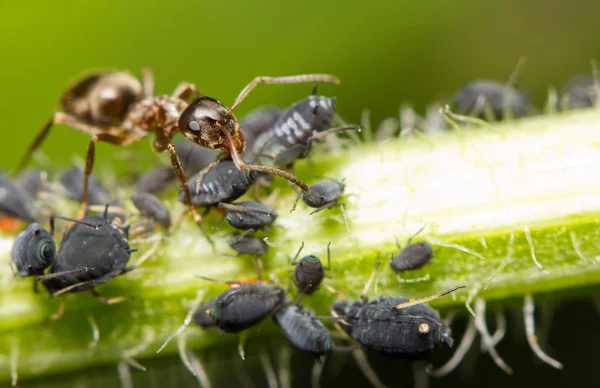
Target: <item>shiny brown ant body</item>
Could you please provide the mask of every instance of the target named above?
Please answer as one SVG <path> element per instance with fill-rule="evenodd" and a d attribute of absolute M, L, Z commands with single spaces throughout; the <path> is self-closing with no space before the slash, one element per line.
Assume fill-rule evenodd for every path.
<path fill-rule="evenodd" d="M 308 191 L 308 186 L 291 174 L 269 167 L 245 164 L 240 157 L 246 146 L 245 136 L 232 112 L 237 107 L 253 88 L 262 83 L 271 84 L 289 84 L 311 82 L 339 83 L 338 79 L 330 75 L 314 74 L 283 77 L 257 77 L 245 87 L 229 109 L 215 99 L 202 97 L 194 85 L 189 83 L 181 83 L 172 95 L 153 96 L 153 75 L 149 69 L 144 69 L 142 83 L 129 73 L 118 71 L 108 71 L 91 74 L 77 82 L 63 94 L 59 109 L 40 131 L 29 148 L 17 170 L 22 170 L 28 163 L 32 154 L 41 144 L 54 124 L 63 124 L 92 136 L 87 152 L 81 213 L 86 210 L 88 198 L 88 179 L 93 167 L 96 142 L 100 141 L 122 146 L 136 143 L 151 135 L 155 135 L 152 146 L 157 153 L 169 150 L 173 167 L 185 193 L 186 199 L 196 223 L 201 227 L 201 218 L 193 205 L 183 169 L 172 141 L 173 137 L 179 130 L 195 143 L 207 148 L 223 150 L 223 154 L 203 171 L 230 155 L 238 168 L 268 172 L 288 179 Z"/>

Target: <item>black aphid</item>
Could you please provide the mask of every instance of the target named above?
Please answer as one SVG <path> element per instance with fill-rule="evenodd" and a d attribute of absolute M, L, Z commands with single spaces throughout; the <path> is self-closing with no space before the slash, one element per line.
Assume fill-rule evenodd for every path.
<path fill-rule="evenodd" d="M 277 217 L 276 211 L 272 208 L 260 202 L 247 201 L 233 204 L 220 203 L 219 207 L 226 209 L 225 218 L 234 228 L 244 230 L 257 230 L 272 224 Z"/>
<path fill-rule="evenodd" d="M 136 186 L 138 192 L 146 192 L 154 194 L 158 194 L 165 190 L 169 183 L 176 179 L 176 174 L 172 167 L 158 167 L 141 175 L 138 180 Z"/>
<path fill-rule="evenodd" d="M 28 192 L 19 185 L 0 174 L 0 214 L 10 216 L 30 223 L 36 221 L 37 217 L 36 218 L 37 211 L 32 197 L 28 193 Z"/>
<path fill-rule="evenodd" d="M 246 232 L 232 236 L 228 241 L 229 246 L 237 252 L 241 254 L 249 254 L 258 256 L 263 255 L 268 251 L 269 247 L 267 243 L 263 239 L 247 235 L 252 230 L 247 230 Z"/>
<path fill-rule="evenodd" d="M 192 201 L 195 206 L 214 206 L 221 202 L 230 202 L 236 200 L 247 192 L 254 183 L 256 172 L 252 170 L 238 169 L 233 161 L 224 161 L 209 169 L 203 177 L 199 185 L 197 185 L 197 173 L 188 180 Z M 179 197 L 181 202 L 186 203 L 184 192 L 182 190 Z"/>
<path fill-rule="evenodd" d="M 84 171 L 77 167 L 71 169 L 64 172 L 60 178 L 60 181 L 65 190 L 65 195 L 70 199 L 81 202 L 83 198 L 83 193 Z M 92 175 L 90 174 L 88 184 L 88 205 L 99 205 L 112 204 L 114 203 L 107 191 L 100 182 Z"/>
<path fill-rule="evenodd" d="M 201 170 L 210 164 L 217 157 L 218 153 L 216 150 L 206 148 L 186 139 L 175 143 L 175 150 L 179 156 L 180 154 L 182 166 L 187 173 L 192 173 Z"/>
<path fill-rule="evenodd" d="M 562 110 L 588 108 L 596 105 L 599 103 L 600 95 L 600 85 L 597 80 L 596 81 L 592 75 L 579 75 L 568 81 L 563 88 L 561 94 L 561 104 Z"/>
<path fill-rule="evenodd" d="M 307 206 L 314 208 L 317 209 L 310 213 L 313 214 L 322 210 L 330 208 L 336 205 L 343 193 L 345 188 L 343 181 L 328 180 L 326 181 L 321 181 L 309 186 L 311 192 L 301 192 L 302 197 Z M 296 202 L 292 211 L 295 210 Z"/>
<path fill-rule="evenodd" d="M 320 259 L 313 255 L 304 256 L 301 260 L 297 260 L 304 246 L 304 242 L 303 241 L 291 264 L 295 266 L 294 276 L 296 285 L 299 291 L 309 295 L 315 292 L 319 287 L 325 275 L 324 271 L 330 269 L 330 241 L 327 246 L 327 267 L 324 267 Z"/>
<path fill-rule="evenodd" d="M 391 268 L 396 272 L 400 272 L 408 270 L 412 270 L 420 268 L 429 262 L 433 257 L 433 250 L 431 245 L 427 242 L 423 241 L 411 243 L 412 239 L 422 231 L 423 228 L 408 239 L 407 244 L 403 249 L 396 239 L 396 242 L 399 252 L 391 256 L 390 263 Z"/>
<path fill-rule="evenodd" d="M 135 251 L 129 245 L 123 231 L 113 224 L 105 210 L 104 215 L 93 215 L 84 217 L 81 221 L 88 224 L 76 223 L 68 230 L 64 236 L 54 265 L 51 274 L 42 279 L 49 293 L 54 296 L 68 292 L 76 292 L 91 290 L 97 295 L 92 288 L 104 283 L 121 274 L 131 271 L 134 267 L 127 267 L 131 253 Z M 87 271 L 75 271 L 85 267 Z M 89 225 L 103 225 L 100 227 L 93 227 Z M 98 300 L 105 301 L 102 297 Z"/>
<path fill-rule="evenodd" d="M 274 285 L 262 284 L 249 284 L 241 283 L 238 287 L 230 288 L 217 297 L 213 304 L 210 314 L 215 322 L 215 326 L 225 332 L 238 332 L 247 329 L 260 322 L 284 302 L 285 298 L 285 294 L 283 289 Z"/>
<path fill-rule="evenodd" d="M 42 275 L 45 269 L 49 267 L 54 261 L 56 257 L 56 245 L 51 234 L 38 223 L 30 223 L 28 227 L 19 234 L 14 242 L 11 253 L 13 263 L 16 265 L 19 276 L 24 277 L 35 275 Z"/>
<path fill-rule="evenodd" d="M 47 175 L 44 171 L 37 169 L 28 169 L 18 176 L 17 181 L 18 185 L 24 189 L 33 199 L 37 198 L 40 191 L 42 191 L 46 182 L 46 175 Z"/>
<path fill-rule="evenodd" d="M 514 118 L 518 118 L 528 115 L 532 110 L 529 97 L 525 91 L 518 89 L 506 84 L 491 80 L 478 80 L 467 84 L 460 89 L 454 96 L 454 106 L 457 114 L 466 115 L 492 120 L 505 119 L 509 115 Z M 490 117 L 490 112 L 493 117 Z"/>
<path fill-rule="evenodd" d="M 331 352 L 333 347 L 332 337 L 326 327 L 318 320 L 313 311 L 304 309 L 299 304 L 292 304 L 283 307 L 275 312 L 273 318 L 280 327 L 282 332 L 286 338 L 294 347 L 300 351 L 310 353 L 316 356 L 320 356 Z"/>
<path fill-rule="evenodd" d="M 214 303 L 214 298 L 208 301 L 201 304 L 196 310 L 193 315 L 193 319 L 195 323 L 205 329 L 215 327 L 215 322 L 210 313 Z"/>
<path fill-rule="evenodd" d="M 130 198 L 142 216 L 150 218 L 160 224 L 163 228 L 168 229 L 171 225 L 171 215 L 169 211 L 161 201 L 157 197 L 150 193 L 144 192 L 137 192 Z"/>
<path fill-rule="evenodd" d="M 247 149 L 253 149 L 255 140 L 262 134 L 268 131 L 272 128 L 283 113 L 283 108 L 268 106 L 256 109 L 250 112 L 240 119 L 240 125 L 246 137 L 247 145 Z"/>

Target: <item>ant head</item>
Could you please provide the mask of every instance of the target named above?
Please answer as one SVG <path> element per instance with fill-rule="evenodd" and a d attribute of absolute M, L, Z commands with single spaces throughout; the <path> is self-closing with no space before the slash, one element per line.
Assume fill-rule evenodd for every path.
<path fill-rule="evenodd" d="M 236 152 L 240 155 L 244 150 L 246 145 L 246 141 L 243 133 L 234 115 L 221 102 L 209 97 L 200 97 L 192 102 L 181 114 L 178 122 L 178 126 L 180 130 L 184 135 L 195 143 L 207 148 L 218 149 L 230 154 Z"/>
<path fill-rule="evenodd" d="M 122 122 L 132 105 L 141 99 L 142 93 L 142 86 L 138 79 L 128 73 L 122 72 L 111 72 L 100 76 L 95 86 L 91 89 L 89 98 L 90 104 L 90 114 L 93 121 L 106 124 L 117 125 Z"/>

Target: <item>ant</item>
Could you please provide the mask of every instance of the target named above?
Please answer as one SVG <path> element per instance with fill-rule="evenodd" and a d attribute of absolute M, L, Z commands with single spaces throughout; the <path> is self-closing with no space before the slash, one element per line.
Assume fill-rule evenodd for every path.
<path fill-rule="evenodd" d="M 218 149 L 224 152 L 212 164 L 216 164 L 230 155 L 239 169 L 257 170 L 280 176 L 293 182 L 308 191 L 308 186 L 294 176 L 277 169 L 256 165 L 247 165 L 240 157 L 246 146 L 246 139 L 233 112 L 252 90 L 260 84 L 288 84 L 321 82 L 338 84 L 339 80 L 334 76 L 323 74 L 312 74 L 278 77 L 257 77 L 244 88 L 229 109 L 213 98 L 203 97 L 192 83 L 182 82 L 171 95 L 153 96 L 153 75 L 150 69 L 144 69 L 142 82 L 129 73 L 118 71 L 106 71 L 91 74 L 77 82 L 62 95 L 59 109 L 44 126 L 31 144 L 16 171 L 20 171 L 27 165 L 34 151 L 38 149 L 54 124 L 64 124 L 92 136 L 87 151 L 82 200 L 80 213 L 84 214 L 88 200 L 88 180 L 93 168 L 96 143 L 100 141 L 122 146 L 136 143 L 151 135 L 155 135 L 152 145 L 154 151 L 159 152 L 169 151 L 172 165 L 183 189 L 193 218 L 207 238 L 211 241 L 201 224 L 202 218 L 194 207 L 183 169 L 172 140 L 178 130 L 195 143 L 206 148 Z"/>

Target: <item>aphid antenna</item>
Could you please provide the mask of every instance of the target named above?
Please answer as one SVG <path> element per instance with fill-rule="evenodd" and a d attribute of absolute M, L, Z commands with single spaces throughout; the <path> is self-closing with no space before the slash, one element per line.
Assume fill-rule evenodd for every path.
<path fill-rule="evenodd" d="M 290 265 L 296 265 L 298 262 L 298 260 L 297 260 L 300 254 L 304 247 L 304 242 L 303 240 L 300 247 L 297 251 L 293 259 L 290 258 L 289 261 Z"/>
<path fill-rule="evenodd" d="M 269 247 L 279 247 L 280 245 L 275 243 L 270 240 L 268 236 L 267 236 L 262 239 Z"/>
<path fill-rule="evenodd" d="M 326 130 L 317 133 L 309 137 L 309 141 L 310 141 L 322 138 L 330 134 L 339 132 L 348 131 L 354 131 L 361 132 L 361 128 L 359 126 L 353 125 L 345 125 L 345 126 L 330 128 Z"/>
<path fill-rule="evenodd" d="M 292 208 L 290 212 L 290 214 L 294 213 L 298 204 L 299 201 L 302 195 L 302 192 L 298 192 L 297 196 L 295 200 Z"/>
<path fill-rule="evenodd" d="M 239 281 L 229 280 L 224 280 L 216 279 L 199 275 L 196 275 L 197 277 L 202 279 L 205 280 L 217 283 L 232 285 L 240 285 L 247 284 L 249 283 Z"/>
<path fill-rule="evenodd" d="M 506 84 L 507 87 L 515 87 L 519 82 L 520 76 L 521 76 L 526 64 L 527 60 L 526 56 L 522 55 L 524 56 L 520 56 L 514 69 L 508 78 Z"/>
<path fill-rule="evenodd" d="M 262 209 L 258 209 L 242 206 L 241 206 L 234 204 L 222 203 L 222 202 L 218 204 L 219 209 L 220 208 L 245 213 L 257 213 L 269 215 L 275 214 L 271 211 L 266 210 Z"/>
<path fill-rule="evenodd" d="M 469 321 L 466 329 L 462 336 L 461 341 L 450 359 L 442 366 L 436 369 L 430 367 L 426 369 L 426 372 L 435 377 L 442 377 L 452 372 L 462 361 L 472 346 L 476 336 L 477 332 L 475 320 L 472 316 Z"/>
<path fill-rule="evenodd" d="M 435 294 L 427 297 L 415 299 L 411 299 L 407 302 L 398 304 L 393 307 L 395 309 L 401 309 L 420 304 L 426 303 L 452 293 L 458 290 L 467 287 L 465 286 L 458 286 L 442 292 L 440 292 Z"/>
<path fill-rule="evenodd" d="M 412 235 L 411 235 L 407 241 L 407 244 L 410 244 L 415 237 L 416 237 L 425 229 L 426 225 L 425 222 L 420 229 Z"/>
<path fill-rule="evenodd" d="M 506 373 L 512 376 L 513 372 L 511 367 L 507 365 L 501 357 L 496 350 L 491 337 L 488 331 L 485 320 L 485 300 L 482 298 L 478 298 L 475 303 L 475 311 L 476 313 L 475 324 L 482 338 L 482 341 L 486 343 L 487 349 L 496 365 Z"/>
<path fill-rule="evenodd" d="M 194 300 L 191 304 L 190 308 L 183 323 L 173 334 L 169 335 L 161 347 L 157 350 L 157 354 L 161 352 L 168 344 L 171 340 L 181 334 L 185 329 L 191 323 L 194 313 L 199 307 L 201 303 L 203 296 L 204 298 L 205 291 L 199 290 Z"/>
<path fill-rule="evenodd" d="M 55 219 L 58 219 L 71 222 L 80 224 L 88 226 L 92 228 L 97 229 L 103 226 L 103 224 L 93 224 L 79 220 L 68 217 L 56 215 L 51 215 L 50 218 L 50 232 L 51 236 L 53 236 L 55 228 Z"/>
<path fill-rule="evenodd" d="M 248 234 L 253 233 L 256 231 L 253 229 L 248 229 L 241 233 L 236 235 L 232 236 L 231 242 L 234 243 L 236 243 L 240 241 L 248 235 Z"/>
<path fill-rule="evenodd" d="M 330 292 L 334 294 L 339 298 L 345 300 L 349 299 L 349 295 L 342 291 L 340 291 L 327 284 L 324 284 L 324 287 Z"/>
<path fill-rule="evenodd" d="M 559 370 L 563 368 L 563 364 L 546 354 L 539 345 L 537 337 L 535 333 L 535 324 L 534 315 L 535 307 L 532 295 L 530 294 L 526 294 L 524 299 L 523 312 L 525 324 L 525 329 L 528 343 L 536 356 L 541 360 L 551 366 Z"/>
<path fill-rule="evenodd" d="M 81 273 L 90 271 L 96 269 L 92 267 L 81 267 L 71 270 L 63 271 L 49 274 L 36 276 L 35 280 L 39 281 L 48 280 L 61 277 L 67 275 L 78 273 Z M 77 286 L 82 284 L 78 283 Z"/>

